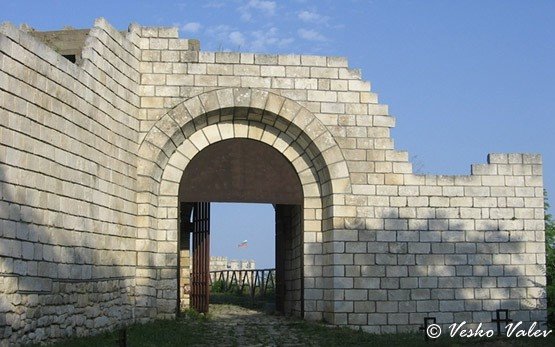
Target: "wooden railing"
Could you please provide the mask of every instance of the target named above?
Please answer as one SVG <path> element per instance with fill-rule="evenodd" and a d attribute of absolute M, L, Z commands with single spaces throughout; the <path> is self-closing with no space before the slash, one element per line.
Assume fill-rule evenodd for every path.
<path fill-rule="evenodd" d="M 250 269 L 248 270 L 226 270 L 210 271 L 210 284 L 212 285 L 218 281 L 222 287 L 221 290 L 228 292 L 236 290 L 242 293 L 247 289 L 250 296 L 254 298 L 256 294 L 263 296 L 270 290 L 275 291 L 275 269 Z"/>

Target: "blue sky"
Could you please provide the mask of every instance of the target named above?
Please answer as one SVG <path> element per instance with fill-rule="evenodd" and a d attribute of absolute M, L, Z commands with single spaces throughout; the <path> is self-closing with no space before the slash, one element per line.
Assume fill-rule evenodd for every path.
<path fill-rule="evenodd" d="M 555 1 L 488 1 L 369 1 L 359 0 L 333 1 L 209 0 L 200 2 L 184 1 L 18 1 L 1 0 L 0 5 L 0 20 L 7 20 L 17 24 L 26 23 L 40 30 L 56 30 L 68 25 L 78 28 L 89 28 L 97 17 L 104 17 L 119 30 L 125 30 L 131 21 L 146 25 L 179 26 L 181 37 L 201 39 L 201 49 L 209 51 L 234 50 L 274 53 L 305 53 L 346 56 L 352 68 L 361 68 L 364 78 L 372 83 L 372 88 L 390 108 L 390 113 L 397 118 L 397 125 L 392 134 L 398 149 L 408 150 L 419 172 L 439 174 L 469 174 L 471 163 L 484 163 L 488 152 L 530 152 L 543 154 L 545 185 L 555 205 L 555 146 L 552 141 L 555 131 Z M 238 236 L 220 239 L 231 247 L 248 236 Z M 237 215 L 237 211 L 227 213 L 223 207 L 221 216 Z M 258 210 L 251 212 L 272 216 L 271 209 L 265 214 Z M 273 218 L 268 225 L 273 226 Z"/>

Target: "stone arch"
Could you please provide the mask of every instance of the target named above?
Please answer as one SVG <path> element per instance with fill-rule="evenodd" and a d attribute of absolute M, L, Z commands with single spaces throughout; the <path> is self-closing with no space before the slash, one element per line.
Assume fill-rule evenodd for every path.
<path fill-rule="evenodd" d="M 230 88 L 210 91 L 183 101 L 158 120 L 143 140 L 139 149 L 139 161 L 137 170 L 138 234 L 138 252 L 144 251 L 139 267 L 157 268 L 163 264 L 176 264 L 177 214 L 179 184 L 182 175 L 190 160 L 204 148 L 214 143 L 232 138 L 247 138 L 264 142 L 282 153 L 290 162 L 299 176 L 303 191 L 303 207 L 308 213 L 303 222 L 304 232 L 307 236 L 304 245 L 319 254 L 323 254 L 324 231 L 333 230 L 333 218 L 337 206 L 344 205 L 345 195 L 351 193 L 351 188 L 348 169 L 341 151 L 332 135 L 316 116 L 296 102 L 268 91 L 244 88 Z M 167 295 L 157 294 L 157 301 L 165 301 L 160 309 L 160 302 L 153 308 L 159 317 L 170 313 L 171 303 L 166 302 Z M 169 288 L 171 284 L 164 283 L 163 276 L 156 274 L 157 282 L 153 286 L 157 288 L 157 293 L 163 293 L 158 288 Z M 323 265 L 311 266 L 308 276 L 321 276 Z M 321 312 L 308 313 L 308 318 L 321 319 Z M 323 303 L 313 302 L 310 307 L 323 307 Z M 313 289 L 322 284 L 313 284 L 307 289 Z"/>
<path fill-rule="evenodd" d="M 155 200 L 160 186 L 163 171 L 171 156 L 184 141 L 192 136 L 200 136 L 197 131 L 213 124 L 231 121 L 235 124 L 247 123 L 259 123 L 283 135 L 276 141 L 278 146 L 294 143 L 303 149 L 317 173 L 322 190 L 322 196 L 331 196 L 326 205 L 339 204 L 336 200 L 337 194 L 347 194 L 351 192 L 351 187 L 347 165 L 342 153 L 333 136 L 316 116 L 296 102 L 274 93 L 263 90 L 246 88 L 227 88 L 210 91 L 188 99 L 174 107 L 165 115 L 157 121 L 143 140 L 139 148 L 138 183 L 140 193 L 147 193 L 150 197 L 147 201 Z M 198 138 L 196 145 L 209 142 Z"/>

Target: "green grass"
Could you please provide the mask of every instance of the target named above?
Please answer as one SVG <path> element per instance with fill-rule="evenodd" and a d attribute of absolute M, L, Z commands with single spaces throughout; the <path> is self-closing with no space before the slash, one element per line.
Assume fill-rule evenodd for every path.
<path fill-rule="evenodd" d="M 290 344 L 305 346 L 378 346 L 382 347 L 407 346 L 485 346 L 492 347 L 521 346 L 532 347 L 555 346 L 555 334 L 551 333 L 547 338 L 479 338 L 448 338 L 446 330 L 438 340 L 425 340 L 423 333 L 386 334 L 378 335 L 347 328 L 336 328 L 317 323 L 280 317 L 279 326 L 270 328 L 279 332 L 264 331 L 268 327 L 258 322 L 263 316 L 250 311 L 254 318 L 246 324 L 244 323 L 240 332 L 236 329 L 235 322 L 240 323 L 243 318 L 239 316 L 223 323 L 217 313 L 240 307 L 265 313 L 271 315 L 275 314 L 275 304 L 273 295 L 251 297 L 237 291 L 213 292 L 210 297 L 211 307 L 211 313 L 205 315 L 191 310 L 184 311 L 181 317 L 175 320 L 156 321 L 146 324 L 135 324 L 127 328 L 128 347 L 167 346 L 241 346 L 246 339 L 249 345 L 265 346 L 270 345 L 280 346 Z M 85 338 L 77 338 L 59 342 L 53 345 L 59 347 L 117 346 L 121 330 Z"/>
<path fill-rule="evenodd" d="M 454 339 L 445 337 L 432 341 L 426 341 L 422 334 L 415 333 L 375 335 L 353 330 L 346 328 L 332 328 L 323 326 L 319 324 L 301 321 L 293 321 L 287 326 L 301 337 L 302 345 L 313 346 L 450 346 L 544 346 L 555 345 L 555 340 L 552 335 L 546 339 L 541 338 L 535 339 L 522 338 L 514 339 Z M 232 342 L 234 338 L 232 329 L 225 331 L 213 331 L 209 320 L 180 319 L 176 320 L 157 321 L 143 325 L 135 325 L 128 328 L 128 345 L 133 347 L 162 346 L 205 346 L 221 345 L 223 341 L 231 341 L 231 345 L 238 345 Z M 117 346 L 117 332 L 92 337 L 67 340 L 54 345 L 58 347 L 103 346 Z M 271 344 L 282 345 L 288 343 L 288 336 L 278 336 Z M 258 343 L 264 345 L 266 341 L 258 334 L 250 335 L 253 343 Z M 228 342 L 222 345 L 230 345 Z"/>

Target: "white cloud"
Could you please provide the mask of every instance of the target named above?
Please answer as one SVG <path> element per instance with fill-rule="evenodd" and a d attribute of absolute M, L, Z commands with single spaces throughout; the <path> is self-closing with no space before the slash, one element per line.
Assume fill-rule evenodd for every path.
<path fill-rule="evenodd" d="M 254 0 L 250 0 L 247 6 L 261 11 L 269 15 L 273 15 L 275 12 L 276 7 L 276 3 L 274 1 Z"/>
<path fill-rule="evenodd" d="M 246 10 L 241 10 L 240 8 L 241 15 L 241 19 L 245 21 L 250 21 L 252 17 L 251 13 L 250 12 Z"/>
<path fill-rule="evenodd" d="M 229 35 L 232 31 L 236 30 L 235 29 L 227 25 L 217 25 L 219 26 L 215 26 L 207 27 L 206 32 L 207 35 L 219 41 L 221 41 L 220 43 L 229 39 Z"/>
<path fill-rule="evenodd" d="M 241 19 L 245 21 L 250 21 L 252 18 L 252 10 L 256 10 L 267 16 L 274 16 L 276 8 L 276 1 L 258 0 L 249 0 L 247 3 L 237 9 L 241 15 Z"/>
<path fill-rule="evenodd" d="M 327 38 L 321 34 L 317 31 L 312 29 L 304 29 L 302 28 L 298 30 L 298 36 L 302 38 L 309 41 L 318 41 L 322 42 L 327 41 Z"/>
<path fill-rule="evenodd" d="M 250 31 L 240 31 L 238 28 L 226 25 L 219 25 L 206 28 L 205 32 L 208 37 L 212 38 L 213 43 L 218 45 L 218 50 L 236 50 L 239 46 L 242 51 L 261 52 L 269 51 L 269 49 L 284 48 L 290 45 L 295 39 L 292 37 L 282 35 L 276 27 L 270 27 L 269 29 Z"/>
<path fill-rule="evenodd" d="M 308 23 L 325 23 L 328 21 L 329 17 L 321 15 L 315 11 L 303 10 L 298 13 L 298 18 L 302 21 Z"/>
<path fill-rule="evenodd" d="M 246 43 L 246 39 L 245 37 L 241 32 L 237 31 L 232 31 L 228 36 L 232 44 L 239 47 L 244 47 Z"/>
<path fill-rule="evenodd" d="M 269 30 L 261 31 L 263 30 L 250 32 L 253 39 L 249 46 L 250 49 L 255 52 L 259 52 L 264 51 L 271 47 L 283 48 L 291 44 L 295 39 L 291 37 L 281 37 L 277 28 L 272 26 Z"/>
<path fill-rule="evenodd" d="M 205 8 L 221 8 L 225 6 L 225 4 L 224 2 L 216 1 L 210 1 L 202 6 Z"/>
<path fill-rule="evenodd" d="M 197 33 L 200 28 L 201 28 L 201 24 L 197 22 L 190 22 L 183 25 L 181 29 L 185 32 Z"/>

